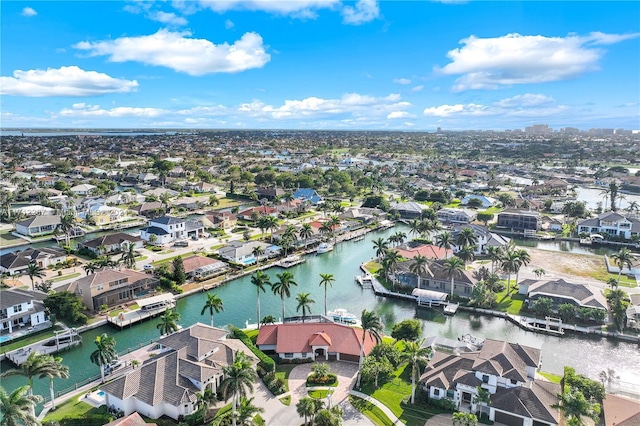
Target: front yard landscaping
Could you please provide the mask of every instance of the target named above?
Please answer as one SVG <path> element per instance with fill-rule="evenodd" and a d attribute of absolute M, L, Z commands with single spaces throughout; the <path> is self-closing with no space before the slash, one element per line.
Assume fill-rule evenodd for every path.
<path fill-rule="evenodd" d="M 43 418 L 43 423 L 56 422 L 61 425 L 72 424 L 82 424 L 86 426 L 101 425 L 114 419 L 113 416 L 107 413 L 107 409 L 106 405 L 96 408 L 86 402 L 80 401 L 84 394 L 81 394 L 59 405 L 55 411 L 51 411 Z"/>

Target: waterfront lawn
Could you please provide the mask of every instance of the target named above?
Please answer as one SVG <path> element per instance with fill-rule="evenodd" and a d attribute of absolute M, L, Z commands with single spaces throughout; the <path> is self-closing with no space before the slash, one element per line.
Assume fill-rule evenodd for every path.
<path fill-rule="evenodd" d="M 11 234 L 11 231 L 1 231 L 0 234 L 0 245 L 3 247 L 7 247 L 11 245 L 18 245 L 18 243 L 22 243 L 27 244 L 28 242 L 19 237 L 17 237 Z"/>
<path fill-rule="evenodd" d="M 40 341 L 41 340 L 47 339 L 55 336 L 54 330 L 55 331 L 63 329 L 56 325 L 54 327 L 31 334 L 30 334 L 25 337 L 7 344 L 3 344 L 1 350 L 3 352 L 8 352 Z"/>
<path fill-rule="evenodd" d="M 539 371 L 538 374 L 539 374 L 548 380 L 553 383 L 559 384 L 562 380 L 562 376 L 558 375 L 552 373 Z"/>
<path fill-rule="evenodd" d="M 259 331 L 258 329 L 254 329 L 252 330 L 243 330 L 249 339 L 255 344 L 257 340 L 257 337 L 259 333 Z"/>
<path fill-rule="evenodd" d="M 373 261 L 370 261 L 364 265 L 364 268 L 368 271 L 373 275 L 374 275 L 381 269 L 381 265 L 377 262 Z"/>
<path fill-rule="evenodd" d="M 43 418 L 43 423 L 55 422 L 59 422 L 66 419 L 87 419 L 92 418 L 94 419 L 99 416 L 103 416 L 105 421 L 108 421 L 109 416 L 106 405 L 96 408 L 89 404 L 80 400 L 84 393 L 58 405 L 55 411 L 51 411 Z"/>
<path fill-rule="evenodd" d="M 373 404 L 363 399 L 353 396 L 349 396 L 349 401 L 357 410 L 363 414 L 368 418 L 377 426 L 393 426 L 393 423 L 383 411 L 379 408 Z"/>
<path fill-rule="evenodd" d="M 403 400 L 411 397 L 411 384 L 410 375 L 411 369 L 406 362 L 400 366 L 393 374 L 393 379 L 384 384 L 377 389 L 375 389 L 373 384 L 367 384 L 362 388 L 362 392 L 369 395 L 382 403 L 386 406 L 401 420 L 406 424 L 410 426 L 423 426 L 428 419 L 434 414 L 427 413 L 424 408 L 403 403 Z"/>
<path fill-rule="evenodd" d="M 510 297 L 507 293 L 507 288 L 504 291 L 496 294 L 496 299 L 498 303 L 495 309 L 499 311 L 506 312 L 515 315 L 519 315 L 524 303 L 525 295 L 518 294 L 516 290 L 512 290 Z"/>

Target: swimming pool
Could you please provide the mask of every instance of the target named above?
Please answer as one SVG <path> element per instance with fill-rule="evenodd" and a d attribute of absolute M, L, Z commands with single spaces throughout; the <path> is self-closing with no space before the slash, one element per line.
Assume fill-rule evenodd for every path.
<path fill-rule="evenodd" d="M 0 336 L 0 343 L 4 343 L 12 339 L 12 336 L 3 335 L 5 336 Z"/>

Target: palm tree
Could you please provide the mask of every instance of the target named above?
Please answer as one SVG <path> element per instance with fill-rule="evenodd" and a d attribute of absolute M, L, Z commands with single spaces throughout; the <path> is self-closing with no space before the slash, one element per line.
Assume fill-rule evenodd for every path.
<path fill-rule="evenodd" d="M 269 287 L 272 285 L 269 276 L 261 270 L 259 270 L 251 276 L 251 283 L 255 286 L 257 294 L 257 316 L 258 330 L 260 327 L 261 320 L 260 311 L 260 292 L 264 292 L 266 291 L 265 287 Z"/>
<path fill-rule="evenodd" d="M 386 274 L 395 272 L 395 269 L 398 263 L 402 258 L 399 253 L 395 250 L 387 250 L 382 260 L 382 264 Z M 395 276 L 393 282 L 395 287 Z"/>
<path fill-rule="evenodd" d="M 172 197 L 171 196 L 168 192 L 167 192 L 160 194 L 159 199 L 160 201 L 162 206 L 164 206 L 166 212 L 168 205 L 168 204 Z"/>
<path fill-rule="evenodd" d="M 90 358 L 91 362 L 99 366 L 101 371 L 101 375 L 102 383 L 104 383 L 104 367 L 116 358 L 117 354 L 115 349 L 116 343 L 115 339 L 105 333 L 97 336 L 94 342 L 98 348 L 95 351 L 91 353 Z"/>
<path fill-rule="evenodd" d="M 210 324 L 212 328 L 214 325 L 214 312 L 219 313 L 224 310 L 223 303 L 222 299 L 218 297 L 216 293 L 213 294 L 207 293 L 207 299 L 201 311 L 202 316 L 208 309 L 210 314 Z"/>
<path fill-rule="evenodd" d="M 383 238 L 381 237 L 373 241 L 373 247 L 376 251 L 375 253 L 377 258 L 379 259 L 380 258 L 385 254 L 389 247 L 388 246 L 388 242 Z"/>
<path fill-rule="evenodd" d="M 409 224 L 410 230 L 409 232 L 416 235 L 420 235 L 421 233 L 421 225 L 419 220 L 417 219 L 413 219 Z"/>
<path fill-rule="evenodd" d="M 360 351 L 359 366 L 359 372 L 362 368 L 364 356 L 365 341 L 367 334 L 379 344 L 381 340 L 381 334 L 384 327 L 378 315 L 372 311 L 367 311 L 366 309 L 361 312 L 361 326 L 363 331 Z M 360 388 L 361 373 L 358 374 L 357 387 Z"/>
<path fill-rule="evenodd" d="M 32 290 L 34 290 L 35 289 L 34 284 L 34 278 L 44 278 L 45 276 L 45 269 L 34 262 L 30 262 L 27 267 L 26 272 L 26 273 L 29 277 L 31 281 L 32 286 Z"/>
<path fill-rule="evenodd" d="M 312 226 L 308 223 L 304 223 L 301 228 L 299 232 L 299 237 L 306 241 L 307 240 L 311 238 L 314 234 Z"/>
<path fill-rule="evenodd" d="M 274 294 L 280 296 L 282 303 L 282 321 L 284 321 L 285 315 L 285 297 L 289 298 L 291 294 L 291 287 L 299 285 L 294 281 L 294 277 L 292 273 L 288 271 L 276 275 L 279 281 L 272 283 L 272 290 Z"/>
<path fill-rule="evenodd" d="M 302 310 L 302 315 L 303 323 L 305 322 L 305 318 L 307 313 L 311 313 L 311 305 L 316 301 L 310 298 L 310 293 L 300 293 L 295 297 L 298 304 L 296 308 L 296 312 Z"/>
<path fill-rule="evenodd" d="M 135 266 L 136 262 L 135 257 L 136 259 L 136 255 L 135 248 L 134 244 L 128 244 L 128 246 L 127 250 L 123 252 L 121 257 L 120 259 L 124 264 L 126 268 L 131 269 Z"/>
<path fill-rule="evenodd" d="M 47 370 L 40 375 L 41 378 L 45 377 L 50 379 L 50 383 L 49 387 L 51 400 L 51 410 L 55 410 L 55 399 L 53 383 L 54 378 L 61 378 L 65 379 L 69 378 L 69 367 L 62 364 L 62 357 L 54 357 L 50 355 L 47 355 L 47 362 L 48 366 Z"/>
<path fill-rule="evenodd" d="M 450 232 L 446 231 L 441 233 L 436 236 L 436 244 L 437 246 L 445 249 L 446 250 L 450 250 L 454 244 L 454 240 L 453 236 Z"/>
<path fill-rule="evenodd" d="M 304 424 L 305 426 L 313 422 L 314 415 L 321 409 L 323 408 L 323 403 L 319 400 L 314 398 L 308 397 L 303 397 L 296 405 L 296 410 L 300 417 L 304 417 Z"/>
<path fill-rule="evenodd" d="M 428 258 L 422 255 L 418 255 L 413 258 L 414 263 L 409 268 L 410 272 L 416 275 L 418 279 L 418 283 L 417 288 L 420 289 L 421 276 L 425 274 L 429 271 L 428 262 Z"/>
<path fill-rule="evenodd" d="M 174 309 L 167 309 L 164 313 L 160 318 L 160 323 L 158 323 L 156 327 L 160 332 L 161 336 L 164 335 L 168 335 L 178 330 L 179 328 L 177 323 L 180 319 L 180 314 Z"/>
<path fill-rule="evenodd" d="M 223 366 L 223 370 L 224 378 L 220 386 L 220 391 L 227 401 L 231 396 L 233 409 L 232 420 L 234 426 L 236 425 L 236 414 L 238 403 L 241 398 L 246 398 L 249 391 L 253 392 L 253 383 L 259 378 L 256 372 L 252 367 L 251 359 L 243 352 L 237 350 L 234 355 L 234 362 L 229 365 Z"/>
<path fill-rule="evenodd" d="M 443 269 L 446 274 L 450 277 L 451 281 L 451 286 L 450 293 L 453 297 L 454 287 L 454 281 L 456 276 L 460 276 L 464 269 L 464 262 L 459 258 L 455 256 L 445 260 L 443 264 Z"/>
<path fill-rule="evenodd" d="M 474 398 L 474 404 L 480 404 L 479 415 L 481 416 L 484 410 L 484 407 L 486 407 L 490 404 L 491 400 L 491 395 L 490 391 L 485 389 L 478 385 L 477 390 L 477 394 Z"/>
<path fill-rule="evenodd" d="M 414 404 L 415 400 L 416 380 L 419 376 L 420 371 L 419 370 L 420 363 L 427 362 L 432 351 L 427 347 L 422 347 L 425 340 L 424 338 L 417 342 L 411 341 L 404 341 L 404 347 L 402 352 L 402 356 L 404 360 L 408 361 L 412 368 L 411 373 L 412 386 L 411 403 Z"/>
<path fill-rule="evenodd" d="M 487 248 L 487 252 L 492 264 L 492 268 L 491 272 L 494 273 L 495 271 L 495 264 L 501 260 L 503 256 L 503 251 L 502 247 L 495 246 L 491 246 Z"/>
<path fill-rule="evenodd" d="M 546 273 L 546 271 L 542 268 L 537 268 L 533 270 L 534 273 L 538 279 L 545 275 Z"/>
<path fill-rule="evenodd" d="M 74 215 L 69 212 L 60 217 L 60 224 L 55 228 L 65 235 L 65 242 L 68 247 L 70 244 L 70 236 L 71 232 L 74 228 L 75 223 L 75 219 Z"/>
<path fill-rule="evenodd" d="M 38 395 L 29 395 L 29 386 L 25 385 L 16 389 L 10 394 L 0 385 L 0 426 L 40 426 L 40 422 L 34 414 L 36 404 L 40 403 L 43 399 Z"/>
<path fill-rule="evenodd" d="M 257 263 L 259 263 L 259 257 L 263 255 L 264 255 L 265 251 L 263 247 L 259 246 L 255 246 L 252 250 L 252 253 L 255 258 Z"/>
<path fill-rule="evenodd" d="M 474 246 L 478 243 L 478 238 L 475 233 L 473 229 L 468 227 L 464 227 L 466 228 L 462 228 L 455 238 L 455 242 L 458 247 L 469 247 Z"/>
<path fill-rule="evenodd" d="M 574 389 L 574 390 L 564 392 L 558 395 L 559 403 L 550 407 L 559 409 L 567 421 L 567 425 L 573 426 L 584 425 L 582 417 L 588 417 L 597 422 L 599 417 L 600 409 L 600 405 L 586 399 L 584 395 L 580 390 Z"/>
<path fill-rule="evenodd" d="M 396 242 L 400 245 L 403 244 L 407 237 L 407 235 L 403 232 L 399 231 L 394 234 Z"/>
<path fill-rule="evenodd" d="M 89 262 L 85 264 L 84 263 L 83 268 L 87 275 L 95 273 L 95 272 L 98 268 L 96 263 L 94 262 Z"/>
<path fill-rule="evenodd" d="M 459 258 L 463 260 L 464 263 L 473 261 L 474 257 L 474 250 L 478 247 L 476 246 L 470 246 L 464 245 L 466 246 L 462 246 L 456 254 Z"/>
<path fill-rule="evenodd" d="M 253 419 L 257 414 L 265 411 L 264 408 L 255 406 L 253 403 L 254 397 L 248 399 L 246 398 L 242 398 L 239 405 L 237 415 L 237 419 L 240 425 L 254 425 Z"/>
<path fill-rule="evenodd" d="M 319 284 L 320 286 L 324 286 L 324 312 L 326 315 L 327 309 L 327 287 L 332 285 L 335 280 L 334 275 L 329 273 L 320 273 L 321 280 Z"/>
<path fill-rule="evenodd" d="M 621 276 L 622 270 L 626 265 L 630 269 L 635 258 L 631 252 L 628 248 L 624 247 L 625 248 L 621 248 L 619 252 L 610 256 L 611 258 L 618 267 L 619 271 L 617 280 L 619 285 Z"/>
<path fill-rule="evenodd" d="M 510 295 L 511 291 L 511 287 L 510 282 L 512 273 L 518 273 L 521 265 L 520 261 L 520 257 L 517 251 L 512 249 L 513 248 L 508 248 L 505 252 L 501 260 L 501 269 L 508 273 L 508 282 L 507 286 L 508 290 L 507 294 Z"/>
<path fill-rule="evenodd" d="M 520 261 L 520 267 L 524 266 L 526 266 L 531 262 L 531 258 L 528 252 L 524 249 L 520 249 L 516 251 Z M 519 272 L 520 268 L 516 271 L 516 287 L 518 284 L 518 280 Z"/>

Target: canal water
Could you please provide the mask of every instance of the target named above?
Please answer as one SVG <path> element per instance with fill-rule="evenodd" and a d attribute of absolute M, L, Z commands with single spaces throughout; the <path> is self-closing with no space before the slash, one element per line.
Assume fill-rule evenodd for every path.
<path fill-rule="evenodd" d="M 320 273 L 332 273 L 337 280 L 328 290 L 328 309 L 344 308 L 358 316 L 363 309 L 374 310 L 381 316 L 388 334 L 394 323 L 410 318 L 422 320 L 425 336 L 436 335 L 455 338 L 467 333 L 486 338 L 500 339 L 523 344 L 542 349 L 542 370 L 561 374 L 565 365 L 571 365 L 580 373 L 596 378 L 599 372 L 607 368 L 613 368 L 625 383 L 640 383 L 640 353 L 638 345 L 582 336 L 569 335 L 562 338 L 527 332 L 502 319 L 458 313 L 453 317 L 444 317 L 439 310 L 418 309 L 414 303 L 383 298 L 374 295 L 371 289 L 362 290 L 353 279 L 360 273 L 359 264 L 374 257 L 374 251 L 371 241 L 379 237 L 386 237 L 400 230 L 407 232 L 406 228 L 396 228 L 369 234 L 364 240 L 339 244 L 329 253 L 307 256 L 307 262 L 290 269 L 299 285 L 291 289 L 292 297 L 286 300 L 286 315 L 297 315 L 295 297 L 299 292 L 308 292 L 315 301 L 311 313 L 318 314 L 323 311 L 323 288 L 319 287 Z M 70 379 L 54 381 L 56 390 L 68 389 L 78 382 L 99 374 L 99 368 L 88 361 L 94 348 L 93 339 L 104 331 L 116 339 L 119 353 L 136 347 L 141 343 L 160 336 L 156 326 L 159 320 L 153 319 L 120 331 L 110 326 L 105 326 L 83 333 L 84 345 L 61 353 L 63 363 L 70 366 Z M 243 277 L 214 290 L 223 301 L 225 310 L 214 317 L 216 327 L 231 324 L 239 327 L 256 322 L 256 293 L 248 277 Z M 177 309 L 181 316 L 180 324 L 185 328 L 198 321 L 209 324 L 209 314 L 199 315 L 206 299 L 204 293 L 198 293 L 178 300 Z M 281 300 L 268 291 L 261 295 L 261 315 L 281 316 Z M 3 379 L 1 385 L 10 390 L 27 382 L 24 378 L 14 376 Z M 35 393 L 48 396 L 48 381 L 35 379 Z M 267 273 L 275 281 L 283 269 L 271 268 Z M 2 371 L 13 366 L 6 360 L 1 366 Z"/>

